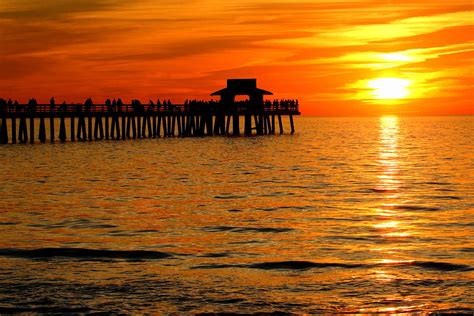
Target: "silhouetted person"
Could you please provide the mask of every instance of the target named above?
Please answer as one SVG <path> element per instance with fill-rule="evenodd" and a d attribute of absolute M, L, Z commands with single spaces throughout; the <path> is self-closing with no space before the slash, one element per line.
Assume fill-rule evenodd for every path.
<path fill-rule="evenodd" d="M 93 102 L 91 98 L 88 98 L 85 102 L 85 108 L 86 112 L 90 112 L 93 104 Z"/>
<path fill-rule="evenodd" d="M 65 101 L 64 100 L 60 107 L 60 110 L 64 112 L 67 110 L 67 105 Z"/>
<path fill-rule="evenodd" d="M 50 100 L 50 107 L 53 111 L 55 107 L 55 100 L 53 96 Z"/>
<path fill-rule="evenodd" d="M 160 99 L 158 99 L 156 105 L 158 111 L 160 111 L 161 105 Z"/>
<path fill-rule="evenodd" d="M 120 112 L 122 112 L 123 103 L 120 97 L 117 101 L 117 110 Z"/>
<path fill-rule="evenodd" d="M 7 105 L 10 111 L 13 111 L 14 109 L 13 103 L 11 99 L 9 97 L 8 103 L 7 101 Z"/>
<path fill-rule="evenodd" d="M 36 99 L 33 98 L 29 100 L 28 104 L 28 108 L 31 113 L 37 112 L 36 111 L 37 107 L 37 103 Z"/>
<path fill-rule="evenodd" d="M 114 112 L 113 111 L 112 103 L 110 99 L 108 99 L 105 101 L 106 109 L 107 107 L 107 112 L 112 113 L 110 112 Z"/>
<path fill-rule="evenodd" d="M 22 108 L 18 101 L 16 99 L 13 103 L 12 108 L 16 109 L 17 112 L 21 112 Z"/>
<path fill-rule="evenodd" d="M 141 112 L 143 111 L 143 107 L 140 101 L 136 99 L 132 101 L 132 108 L 134 112 Z"/>
<path fill-rule="evenodd" d="M 153 101 L 153 100 L 150 99 L 149 102 L 148 112 L 152 112 L 154 109 L 155 105 Z"/>

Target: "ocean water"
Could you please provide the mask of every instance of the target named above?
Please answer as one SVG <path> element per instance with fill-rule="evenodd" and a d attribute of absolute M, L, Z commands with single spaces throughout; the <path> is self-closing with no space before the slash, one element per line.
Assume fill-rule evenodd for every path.
<path fill-rule="evenodd" d="M 0 147 L 0 312 L 78 313 L 109 312 L 136 312 L 193 314 L 213 312 L 246 313 L 269 312 L 304 313 L 438 312 L 474 312 L 474 117 L 301 118 L 296 119 L 297 134 L 256 137 L 177 138 L 34 145 L 9 145 Z"/>

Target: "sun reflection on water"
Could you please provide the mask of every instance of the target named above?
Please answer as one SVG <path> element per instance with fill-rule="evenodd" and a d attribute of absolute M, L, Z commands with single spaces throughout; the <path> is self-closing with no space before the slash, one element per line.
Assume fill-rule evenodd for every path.
<path fill-rule="evenodd" d="M 401 190 L 403 186 L 401 174 L 401 168 L 402 161 L 399 147 L 400 137 L 399 118 L 396 116 L 385 116 L 380 118 L 379 123 L 379 141 L 378 156 L 376 159 L 379 169 L 377 180 L 376 190 L 381 196 L 381 203 L 374 210 L 377 220 L 372 226 L 382 240 L 386 240 L 391 242 L 381 244 L 371 250 L 377 253 L 379 257 L 376 261 L 377 267 L 373 272 L 373 277 L 381 284 L 392 284 L 401 277 L 397 271 L 392 269 L 394 266 L 399 265 L 409 264 L 413 261 L 404 256 L 402 248 L 397 241 L 401 241 L 411 237 L 410 226 L 404 220 L 396 206 L 405 203 Z M 394 305 L 387 303 L 388 306 L 382 307 L 375 310 L 359 310 L 359 312 L 373 312 L 396 313 L 410 312 L 420 306 L 413 306 L 409 299 L 403 299 L 399 297 L 387 297 L 386 302 L 395 301 Z"/>
<path fill-rule="evenodd" d="M 382 194 L 383 201 L 380 206 L 374 209 L 375 214 L 379 217 L 379 221 L 372 225 L 373 227 L 383 239 L 394 240 L 410 237 L 411 233 L 406 230 L 410 227 L 402 221 L 396 208 L 402 201 L 403 196 L 401 195 L 400 188 L 402 184 L 400 178 L 399 128 L 399 118 L 396 116 L 385 116 L 380 118 L 379 127 L 379 152 L 377 160 L 380 170 L 377 177 L 378 181 L 376 191 Z M 382 257 L 378 262 L 384 262 L 394 260 L 399 260 L 400 253 L 398 249 L 389 243 L 385 246 L 373 250 L 378 252 Z M 392 275 L 382 270 L 377 270 L 375 277 L 387 283 L 387 275 Z"/>

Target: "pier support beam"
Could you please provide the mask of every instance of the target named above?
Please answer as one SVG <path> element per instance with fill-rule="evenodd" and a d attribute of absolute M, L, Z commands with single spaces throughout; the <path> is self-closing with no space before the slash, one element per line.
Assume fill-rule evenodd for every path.
<path fill-rule="evenodd" d="M 70 141 L 73 142 L 75 141 L 75 119 L 74 115 L 71 115 L 70 120 Z"/>
<path fill-rule="evenodd" d="M 244 132 L 245 136 L 251 136 L 252 134 L 252 126 L 251 120 L 252 118 L 250 113 L 245 113 L 244 124 Z"/>
<path fill-rule="evenodd" d="M 65 142 L 67 137 L 66 136 L 66 130 L 65 117 L 64 113 L 61 113 L 60 121 L 60 125 L 59 138 L 61 142 Z"/>
<path fill-rule="evenodd" d="M 282 119 L 280 114 L 278 114 L 278 118 L 279 126 L 280 134 L 283 134 L 284 132 L 283 126 Z"/>
<path fill-rule="evenodd" d="M 21 113 L 19 125 L 19 139 L 20 143 L 26 143 L 28 140 L 28 136 L 26 122 L 26 115 L 25 113 Z M 8 143 L 8 139 L 7 137 L 7 141 Z"/>
<path fill-rule="evenodd" d="M 295 132 L 294 124 L 293 115 L 290 114 L 289 117 L 290 120 L 291 134 L 294 134 Z"/>
<path fill-rule="evenodd" d="M 240 136 L 240 119 L 238 113 L 234 113 L 233 116 L 233 135 L 236 136 Z"/>
<path fill-rule="evenodd" d="M 30 125 L 30 143 L 33 144 L 34 144 L 35 138 L 34 132 L 35 130 L 34 122 L 35 116 L 33 112 L 31 112 L 30 115 L 30 121 L 29 119 Z"/>
<path fill-rule="evenodd" d="M 121 137 L 122 140 L 126 140 L 127 137 L 126 132 L 126 121 L 125 114 L 122 112 L 120 112 L 121 118 Z M 119 139 L 120 137 L 120 130 L 118 126 L 119 125 L 118 114 L 116 114 L 117 118 L 117 139 Z"/>
<path fill-rule="evenodd" d="M 45 121 L 44 114 L 42 114 L 40 118 L 39 135 L 39 137 L 38 137 L 41 143 L 45 143 L 46 141 L 46 134 Z"/>
<path fill-rule="evenodd" d="M 105 139 L 108 140 L 109 140 L 110 136 L 108 135 L 110 135 L 109 122 L 109 113 L 106 113 L 104 117 L 104 123 L 105 135 Z"/>
<path fill-rule="evenodd" d="M 12 144 L 15 144 L 17 141 L 17 130 L 16 117 L 14 116 L 12 116 L 11 121 L 11 132 Z M 4 127 L 7 128 L 7 126 Z"/>
<path fill-rule="evenodd" d="M 92 117 L 90 112 L 88 112 L 88 130 L 87 128 L 88 140 L 91 141 L 92 141 L 93 137 L 92 136 Z"/>
<path fill-rule="evenodd" d="M 54 143 L 55 139 L 55 128 L 54 121 L 55 113 L 53 109 L 51 109 L 50 116 L 49 115 L 50 121 L 50 142 L 53 143 Z"/>
<path fill-rule="evenodd" d="M 272 114 L 271 123 L 271 134 L 273 134 L 274 136 L 276 127 L 275 124 L 275 116 L 276 115 Z"/>
<path fill-rule="evenodd" d="M 3 144 L 8 144 L 8 131 L 7 120 L 5 115 L 2 115 L 1 122 L 0 131 L 1 129 L 0 136 L 0 143 Z"/>

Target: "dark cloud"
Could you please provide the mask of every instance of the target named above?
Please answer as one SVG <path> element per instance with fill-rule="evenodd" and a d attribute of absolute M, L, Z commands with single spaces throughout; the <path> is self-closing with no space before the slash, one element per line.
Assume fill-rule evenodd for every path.
<path fill-rule="evenodd" d="M 27 20 L 34 20 L 57 19 L 70 14 L 79 12 L 98 11 L 109 9 L 115 6 L 129 2 L 122 0 L 3 0 L 6 1 L 3 5 L 5 9 L 0 13 L 0 19 Z"/>

